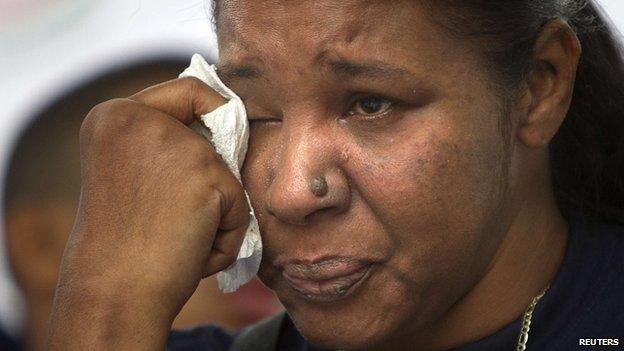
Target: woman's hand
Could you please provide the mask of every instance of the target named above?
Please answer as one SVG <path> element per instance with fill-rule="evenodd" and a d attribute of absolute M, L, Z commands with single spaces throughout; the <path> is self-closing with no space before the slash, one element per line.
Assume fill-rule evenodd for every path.
<path fill-rule="evenodd" d="M 76 221 L 65 252 L 56 295 L 49 338 L 50 350 L 122 349 L 126 350 L 163 349 L 173 320 L 202 278 L 216 273 L 234 262 L 249 222 L 248 209 L 243 189 L 208 142 L 188 127 L 198 115 L 207 113 L 226 102 L 221 96 L 196 78 L 182 78 L 155 86 L 126 99 L 111 100 L 96 106 L 85 119 L 81 131 L 82 191 Z"/>

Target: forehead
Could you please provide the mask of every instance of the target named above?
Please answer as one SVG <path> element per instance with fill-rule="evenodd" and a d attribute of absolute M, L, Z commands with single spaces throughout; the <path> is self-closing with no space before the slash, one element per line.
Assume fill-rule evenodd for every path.
<path fill-rule="evenodd" d="M 219 13 L 222 20 L 220 24 L 225 23 L 228 27 L 240 30 L 251 26 L 255 27 L 259 26 L 269 30 L 274 30 L 287 24 L 292 28 L 323 29 L 330 31 L 345 29 L 355 30 L 369 22 L 387 22 L 388 17 L 394 17 L 419 8 L 416 1 L 396 0 L 392 1 L 352 0 L 326 0 L 304 1 L 282 0 L 226 0 L 220 2 Z M 401 17 L 411 18 L 410 15 Z"/>
<path fill-rule="evenodd" d="M 460 46 L 449 43 L 442 29 L 431 20 L 425 6 L 414 0 L 373 1 L 369 0 L 325 0 L 307 1 L 277 0 L 229 0 L 221 3 L 218 25 L 220 58 L 221 63 L 249 60 L 263 61 L 270 60 L 273 66 L 293 67 L 295 56 L 297 64 L 305 65 L 324 56 L 366 56 L 381 60 L 408 61 L 416 60 L 428 64 L 439 63 L 440 55 L 459 50 Z"/>

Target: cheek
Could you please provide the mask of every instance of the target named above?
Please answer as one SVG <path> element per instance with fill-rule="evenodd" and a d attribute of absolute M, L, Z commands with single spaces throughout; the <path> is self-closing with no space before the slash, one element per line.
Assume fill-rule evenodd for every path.
<path fill-rule="evenodd" d="M 498 169 L 500 165 L 495 146 L 481 140 L 467 140 L 451 135 L 440 134 L 436 131 L 429 131 L 422 137 L 412 136 L 392 146 L 393 152 L 374 158 L 369 153 L 367 159 L 368 164 L 360 176 L 361 189 L 374 212 L 389 220 L 383 221 L 388 224 L 390 230 L 395 232 L 405 228 L 427 226 L 423 224 L 451 226 L 457 223 L 466 226 L 467 222 L 482 216 L 483 207 L 488 207 L 498 193 L 497 185 L 500 179 Z"/>
<path fill-rule="evenodd" d="M 275 177 L 275 160 L 279 153 L 279 126 L 272 125 L 264 122 L 252 122 L 250 129 L 250 137 L 248 146 L 248 150 L 241 173 L 242 181 L 245 188 L 249 194 L 251 201 L 261 225 L 264 214 L 262 210 L 264 207 L 266 191 Z"/>
<path fill-rule="evenodd" d="M 349 170 L 359 193 L 358 199 L 364 203 L 374 217 L 366 219 L 379 222 L 393 249 L 392 260 L 386 265 L 384 292 L 393 291 L 394 297 L 378 296 L 377 302 L 383 311 L 395 311 L 397 316 L 415 318 L 403 312 L 417 310 L 422 312 L 421 318 L 440 313 L 465 293 L 482 275 L 495 252 L 499 238 L 496 226 L 501 214 L 497 212 L 503 199 L 500 186 L 503 182 L 501 160 L 502 143 L 495 114 L 454 116 L 449 112 L 444 111 L 445 118 L 431 118 L 426 125 L 413 120 L 403 125 L 403 132 L 395 133 L 392 138 L 382 138 L 366 144 L 359 143 L 359 152 L 353 152 Z M 453 122 L 459 120 L 478 120 L 482 121 L 469 124 Z M 396 300 L 405 301 L 397 308 Z"/>
<path fill-rule="evenodd" d="M 431 113 L 442 117 L 436 118 L 427 118 L 427 123 L 413 119 L 407 119 L 400 133 L 395 133 L 392 138 L 382 138 L 376 143 L 369 143 L 360 160 L 356 160 L 352 173 L 362 198 L 391 236 L 400 261 L 395 262 L 401 267 L 400 271 L 409 271 L 415 262 L 422 262 L 417 267 L 428 270 L 449 270 L 465 258 L 468 251 L 476 253 L 489 232 L 490 221 L 501 200 L 502 169 L 501 162 L 503 149 L 496 114 L 491 112 L 479 113 L 464 112 L 460 115 L 456 111 L 467 111 L 454 108 Z"/>
<path fill-rule="evenodd" d="M 383 135 L 370 136 L 366 134 L 366 139 L 353 137 L 353 144 L 357 145 L 357 152 L 352 152 L 360 158 L 354 158 L 349 170 L 362 192 L 376 212 L 388 215 L 413 211 L 435 214 L 441 212 L 442 208 L 460 208 L 460 203 L 447 201 L 453 199 L 470 203 L 483 203 L 496 188 L 495 178 L 500 178 L 502 142 L 498 128 L 497 114 L 493 111 L 471 110 L 460 104 L 433 107 L 423 112 L 418 111 L 410 115 L 406 115 L 389 131 Z"/>

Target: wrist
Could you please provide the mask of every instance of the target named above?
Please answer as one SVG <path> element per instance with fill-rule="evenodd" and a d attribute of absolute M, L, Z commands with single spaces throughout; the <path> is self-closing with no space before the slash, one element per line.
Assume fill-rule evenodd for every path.
<path fill-rule="evenodd" d="M 78 284 L 64 284 L 61 279 L 57 292 L 53 309 L 49 336 L 50 350 L 109 349 L 145 350 L 164 349 L 173 319 L 175 315 L 172 308 L 157 300 L 143 288 L 139 289 L 131 285 L 118 284 L 114 286 L 82 282 Z"/>

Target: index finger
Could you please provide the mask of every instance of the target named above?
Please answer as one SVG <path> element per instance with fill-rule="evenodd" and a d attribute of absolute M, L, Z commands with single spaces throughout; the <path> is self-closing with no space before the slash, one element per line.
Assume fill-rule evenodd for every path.
<path fill-rule="evenodd" d="M 195 121 L 196 117 L 206 114 L 226 103 L 226 99 L 199 79 L 192 77 L 185 77 L 172 80 L 150 87 L 128 98 L 153 108 L 173 117 L 186 125 L 190 125 Z"/>

